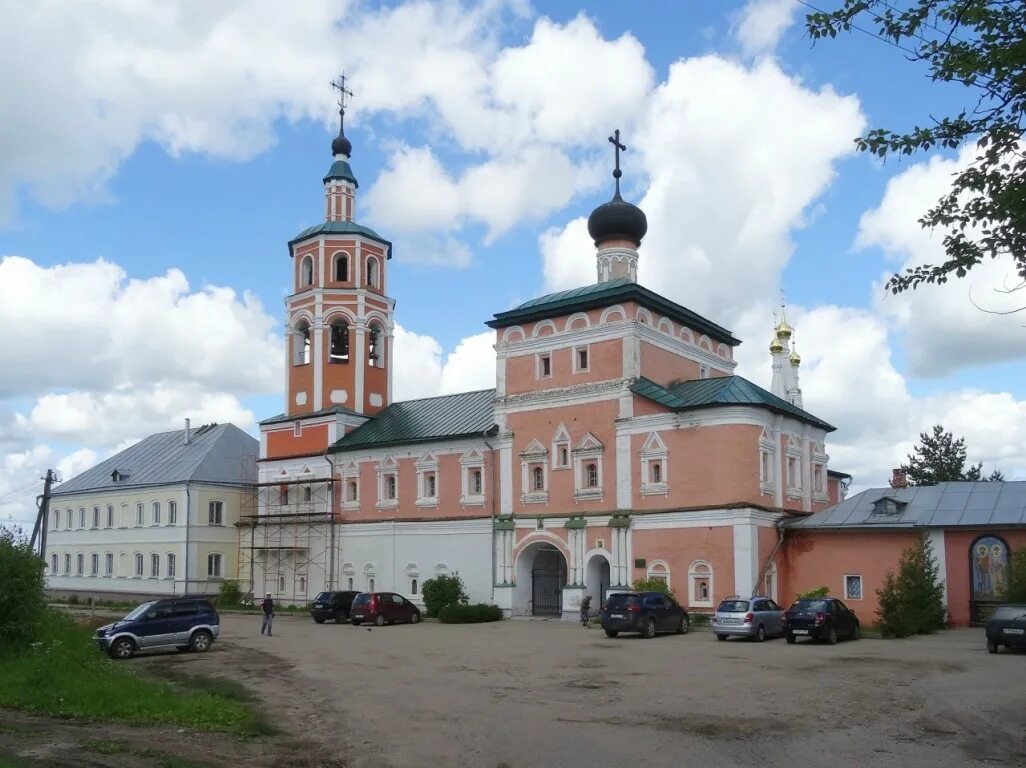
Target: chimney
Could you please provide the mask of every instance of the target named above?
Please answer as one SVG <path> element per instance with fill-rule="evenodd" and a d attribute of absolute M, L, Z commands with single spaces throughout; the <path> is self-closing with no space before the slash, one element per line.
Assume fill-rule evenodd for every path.
<path fill-rule="evenodd" d="M 890 481 L 890 486 L 893 488 L 905 488 L 908 486 L 907 475 L 901 468 L 896 468 L 892 470 L 892 477 Z"/>
<path fill-rule="evenodd" d="M 185 418 L 185 434 L 184 443 L 187 445 L 191 442 L 191 422 L 189 418 Z"/>

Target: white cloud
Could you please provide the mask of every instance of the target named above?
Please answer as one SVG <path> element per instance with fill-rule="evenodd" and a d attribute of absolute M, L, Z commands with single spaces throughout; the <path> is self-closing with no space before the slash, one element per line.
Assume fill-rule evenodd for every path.
<path fill-rule="evenodd" d="M 741 46 L 743 55 L 750 57 L 773 52 L 783 34 L 793 23 L 799 7 L 793 0 L 750 0 L 735 18 L 734 32 Z"/>
<path fill-rule="evenodd" d="M 494 332 L 486 332 L 462 339 L 448 355 L 444 355 L 442 345 L 431 336 L 414 333 L 396 324 L 394 334 L 394 399 L 398 401 L 495 387 L 495 375 Z"/>
<path fill-rule="evenodd" d="M 162 276 L 142 280 L 129 278 L 121 267 L 103 260 L 42 267 L 23 257 L 9 256 L 0 259 L 0 358 L 5 362 L 0 377 L 0 397 L 28 396 L 54 390 L 106 391 L 116 386 L 182 382 L 202 385 L 213 390 L 260 394 L 277 390 L 282 380 L 283 354 L 276 323 L 252 294 L 237 295 L 234 289 L 212 286 L 193 291 L 181 270 L 170 269 Z M 60 296 L 60 308 L 54 308 L 54 296 Z"/>
<path fill-rule="evenodd" d="M 970 271 L 965 279 L 953 279 L 943 285 L 924 285 L 916 290 L 895 296 L 883 291 L 883 279 L 875 288 L 875 303 L 882 314 L 901 331 L 912 375 L 937 376 L 975 365 L 1026 358 L 1022 315 L 1001 315 L 983 311 L 979 306 L 995 312 L 1014 310 L 1026 304 L 1026 290 L 1005 294 L 1003 288 L 1020 283 L 1009 261 L 987 260 Z M 951 186 L 953 175 L 970 163 L 977 153 L 975 146 L 967 146 L 953 160 L 936 156 L 925 162 L 913 164 L 889 180 L 879 206 L 862 214 L 856 247 L 878 247 L 896 264 L 896 271 L 923 264 L 938 264 L 945 260 L 942 232 L 924 230 L 917 222 Z"/>

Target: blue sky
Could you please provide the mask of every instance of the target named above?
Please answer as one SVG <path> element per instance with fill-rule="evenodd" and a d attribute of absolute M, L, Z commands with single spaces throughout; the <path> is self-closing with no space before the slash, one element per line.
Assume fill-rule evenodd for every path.
<path fill-rule="evenodd" d="M 926 157 L 884 162 L 853 153 L 850 141 L 864 125 L 908 128 L 928 114 L 944 114 L 967 102 L 962 88 L 933 84 L 901 51 L 858 31 L 812 46 L 802 24 L 804 8 L 789 0 L 550 3 L 316 4 L 257 34 L 228 7 L 208 10 L 199 19 L 172 13 L 167 5 L 148 27 L 141 15 L 105 10 L 78 18 L 28 18 L 8 8 L 2 25 L 16 45 L 44 34 L 74 42 L 63 48 L 51 71 L 31 75 L 18 91 L 0 97 L 0 115 L 14 112 L 29 97 L 40 114 L 4 123 L 12 150 L 22 161 L 0 175 L 0 293 L 26 291 L 57 330 L 30 328 L 24 312 L 0 312 L 10 366 L 0 375 L 0 498 L 44 465 L 74 471 L 149 431 L 173 427 L 193 413 L 253 422 L 280 410 L 282 297 L 289 291 L 288 239 L 322 218 L 322 177 L 330 162 L 335 68 L 348 67 L 356 94 L 346 132 L 354 142 L 352 165 L 360 183 L 358 219 L 396 241 L 390 287 L 409 353 L 403 376 L 428 369 L 427 383 L 396 384 L 405 395 L 488 384 L 487 344 L 460 344 L 486 331 L 482 323 L 497 311 L 565 283 L 558 267 L 572 249 L 582 283 L 592 280 L 587 246 L 574 234 L 580 219 L 612 192 L 606 135 L 618 126 L 626 131 L 625 190 L 662 219 L 693 216 L 690 230 L 669 229 L 642 248 L 643 281 L 739 333 L 745 342 L 739 372 L 765 384 L 771 308 L 784 287 L 797 324 L 808 376 L 803 379 L 808 407 L 842 428 L 835 434 L 841 466 L 880 482 L 920 429 L 942 419 L 968 436 L 972 455 L 1026 479 L 1024 357 L 1013 348 L 1022 328 L 1014 320 L 972 317 L 964 287 L 882 302 L 882 276 L 909 259 L 930 253 L 908 211 L 923 210 L 959 162 L 927 169 Z M 219 333 L 227 320 L 209 308 L 219 296 L 243 322 L 224 343 L 232 351 L 223 366 L 236 372 L 253 365 L 249 379 L 191 374 L 189 340 Z M 168 300 L 166 355 L 138 327 L 160 318 L 132 315 L 130 280 Z M 519 198 L 477 201 L 481 188 L 464 182 L 491 162 L 503 163 L 498 179 L 533 191 Z M 580 112 L 580 130 L 567 129 L 565 116 L 545 115 L 546 82 L 570 70 L 566 107 Z M 417 159 L 437 162 L 460 201 L 446 207 L 434 186 L 414 185 Z M 94 298 L 72 292 L 105 285 L 118 318 L 107 331 L 89 319 Z M 82 264 L 82 278 L 65 296 L 59 267 Z M 465 53 L 484 72 L 479 83 L 473 66 L 443 60 L 438 51 Z M 123 44 L 117 57 L 94 46 L 108 32 Z M 767 185 L 735 196 L 720 178 Z M 768 224 L 729 211 L 766 205 Z M 88 271 L 100 258 L 122 270 L 98 279 Z M 532 58 L 499 72 L 509 51 L 527 51 Z M 596 95 L 572 105 L 574 76 Z M 732 279 L 753 271 L 757 284 L 729 293 Z M 189 286 L 168 290 L 160 281 L 180 269 Z M 112 408 L 133 410 L 122 429 L 109 426 Z M 110 363 L 105 345 L 146 363 Z M 720 94 L 703 89 L 719 74 L 732 86 Z M 523 128 L 502 141 L 486 126 Z M 528 160 L 532 150 L 551 152 L 558 162 Z M 693 279 L 666 282 L 678 263 Z M 753 228 L 739 243 L 736 221 Z M 412 41 L 393 51 L 388 46 L 408 34 Z M 470 257 L 437 263 L 464 248 Z M 874 225 L 863 225 L 863 214 L 878 210 Z M 72 361 L 60 338 L 79 348 Z M 892 414 L 875 425 L 866 413 Z M 745 20 L 763 34 L 753 43 Z M 734 137 L 725 151 L 716 135 Z M 215 355 L 201 343 L 195 357 Z"/>

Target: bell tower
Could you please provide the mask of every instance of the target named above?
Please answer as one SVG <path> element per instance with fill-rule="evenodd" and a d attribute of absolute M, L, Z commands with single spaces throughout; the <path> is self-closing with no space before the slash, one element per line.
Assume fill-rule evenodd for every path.
<path fill-rule="evenodd" d="M 359 185 L 350 165 L 353 144 L 344 134 L 345 108 L 353 95 L 343 75 L 331 83 L 338 94 L 340 129 L 331 146 L 333 161 L 323 181 L 325 193 L 325 220 L 299 234 L 288 243 L 293 265 L 293 291 L 286 299 L 288 384 L 285 408 L 286 417 L 297 418 L 340 407 L 365 416 L 374 416 L 392 401 L 392 353 L 394 300 L 387 296 L 387 266 L 392 254 L 392 244 L 371 229 L 356 222 L 356 192 Z"/>

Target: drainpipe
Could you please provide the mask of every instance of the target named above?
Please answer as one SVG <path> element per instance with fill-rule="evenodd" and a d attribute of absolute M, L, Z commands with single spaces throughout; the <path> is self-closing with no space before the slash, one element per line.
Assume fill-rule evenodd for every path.
<path fill-rule="evenodd" d="M 496 546 L 495 528 L 496 516 L 496 494 L 499 482 L 495 467 L 495 448 L 487 441 L 487 431 L 482 434 L 482 441 L 490 453 L 491 461 L 491 482 L 489 486 L 491 490 L 491 557 L 490 592 L 492 601 L 494 602 L 495 592 L 495 588 Z"/>
<path fill-rule="evenodd" d="M 776 524 L 778 534 L 778 538 L 774 548 L 769 556 L 760 572 L 759 578 L 753 586 L 752 593 L 753 597 L 757 595 L 759 591 L 759 587 L 762 583 L 774 559 L 783 545 L 785 534 L 785 518 L 782 517 Z M 779 576 L 779 568 L 778 570 L 778 578 Z"/>

